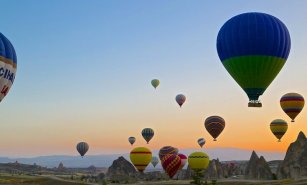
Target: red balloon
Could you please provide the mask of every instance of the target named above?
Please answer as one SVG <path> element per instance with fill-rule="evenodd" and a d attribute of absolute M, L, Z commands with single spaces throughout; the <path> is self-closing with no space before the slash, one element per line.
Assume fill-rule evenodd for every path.
<path fill-rule="evenodd" d="M 178 149 L 174 147 L 170 146 L 166 146 L 162 147 L 159 151 L 159 157 L 162 162 L 162 158 L 167 154 L 178 154 Z"/>
<path fill-rule="evenodd" d="M 161 164 L 162 162 L 162 166 L 165 171 L 169 176 L 171 179 L 174 176 L 179 169 L 181 164 L 181 158 L 176 154 L 166 154 L 162 159 Z"/>
<path fill-rule="evenodd" d="M 181 164 L 179 170 L 181 170 L 185 165 L 187 161 L 187 157 L 183 154 L 178 154 L 178 156 L 179 156 L 181 160 Z"/>
<path fill-rule="evenodd" d="M 186 100 L 186 97 L 182 94 L 178 94 L 175 99 L 177 103 L 178 103 L 180 107 L 183 105 Z"/>

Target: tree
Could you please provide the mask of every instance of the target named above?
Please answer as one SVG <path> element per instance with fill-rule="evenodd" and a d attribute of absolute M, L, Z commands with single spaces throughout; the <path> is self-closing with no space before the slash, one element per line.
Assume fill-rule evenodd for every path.
<path fill-rule="evenodd" d="M 194 172 L 193 177 L 192 175 L 193 181 L 192 180 L 191 184 L 202 185 L 206 185 L 207 183 L 208 182 L 203 182 L 204 172 L 205 171 L 201 169 L 198 169 L 194 170 Z"/>

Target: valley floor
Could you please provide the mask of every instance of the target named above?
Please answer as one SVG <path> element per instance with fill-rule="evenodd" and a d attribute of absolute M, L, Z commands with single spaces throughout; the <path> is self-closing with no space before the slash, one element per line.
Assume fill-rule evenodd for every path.
<path fill-rule="evenodd" d="M 230 180 L 219 180 L 216 185 L 307 185 L 307 179 L 297 180 L 299 181 L 287 180 L 264 181 L 250 180 L 238 180 L 232 179 Z M 141 182 L 134 185 L 137 185 L 179 185 L 191 185 L 190 181 L 177 181 L 173 180 L 175 181 L 170 181 L 152 182 Z M 212 184 L 208 182 L 208 185 L 210 185 Z"/>
<path fill-rule="evenodd" d="M 0 178 L 0 185 L 99 185 L 99 184 L 79 182 L 67 180 L 65 180 L 56 176 L 32 176 L 20 175 L 16 176 L 8 175 L 1 175 Z M 303 179 L 296 181 L 289 180 L 267 181 L 242 180 L 231 179 L 227 180 L 219 180 L 216 185 L 307 185 L 307 179 Z M 130 184 L 133 185 L 191 185 L 189 181 L 169 180 L 169 181 L 147 182 L 141 182 L 134 184 Z M 211 183 L 208 183 L 208 185 L 211 185 Z"/>

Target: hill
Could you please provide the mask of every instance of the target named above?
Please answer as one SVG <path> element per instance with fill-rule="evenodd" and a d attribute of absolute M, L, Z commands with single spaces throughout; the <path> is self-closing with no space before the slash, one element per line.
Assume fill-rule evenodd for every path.
<path fill-rule="evenodd" d="M 79 156 L 58 155 L 44 156 L 35 157 L 27 158 L 12 158 L 0 157 L 0 163 L 6 163 L 18 161 L 25 164 L 33 164 L 35 163 L 41 166 L 45 166 L 50 168 L 55 167 L 61 162 L 67 167 L 78 168 L 83 168 L 91 166 L 89 165 L 94 165 L 97 167 L 107 167 L 111 166 L 112 162 L 119 157 L 123 156 L 127 159 L 129 159 L 129 155 L 128 152 L 125 154 L 97 155 L 88 155 L 83 158 Z M 180 153 L 187 155 L 195 151 L 199 150 L 204 151 L 209 155 L 211 159 L 218 158 L 222 161 L 243 160 L 249 160 L 250 154 L 252 150 L 239 149 L 235 148 L 217 148 L 201 149 L 180 149 Z M 281 152 L 277 152 L 257 151 L 257 153 L 265 157 L 268 161 L 273 160 L 279 160 L 284 159 L 285 153 Z M 153 154 L 157 156 L 159 150 L 154 150 Z M 156 168 L 162 168 L 159 164 Z"/>

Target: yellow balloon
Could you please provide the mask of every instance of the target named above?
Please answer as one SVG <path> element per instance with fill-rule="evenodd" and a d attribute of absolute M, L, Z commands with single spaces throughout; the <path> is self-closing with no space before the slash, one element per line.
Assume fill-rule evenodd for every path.
<path fill-rule="evenodd" d="M 278 140 L 280 143 L 281 139 L 286 132 L 288 128 L 288 126 L 287 122 L 281 119 L 276 119 L 272 121 L 270 125 L 270 128 L 272 132 Z"/>
<path fill-rule="evenodd" d="M 206 153 L 202 152 L 195 152 L 191 154 L 190 154 L 188 158 L 188 163 L 191 169 L 194 170 L 200 170 L 207 169 L 207 168 L 209 164 L 209 157 Z"/>
<path fill-rule="evenodd" d="M 280 100 L 280 104 L 283 110 L 292 120 L 293 123 L 296 117 L 302 110 L 304 106 L 305 102 L 303 96 L 297 93 L 288 93 L 284 95 L 283 95 L 281 99 Z"/>
<path fill-rule="evenodd" d="M 158 79 L 153 79 L 151 82 L 152 85 L 155 89 L 159 86 L 160 82 Z"/>
<path fill-rule="evenodd" d="M 152 157 L 152 153 L 148 148 L 142 147 L 136 147 L 138 148 L 134 148 L 130 153 L 130 159 L 131 161 L 138 171 L 143 172 L 148 165 L 151 161 Z"/>

